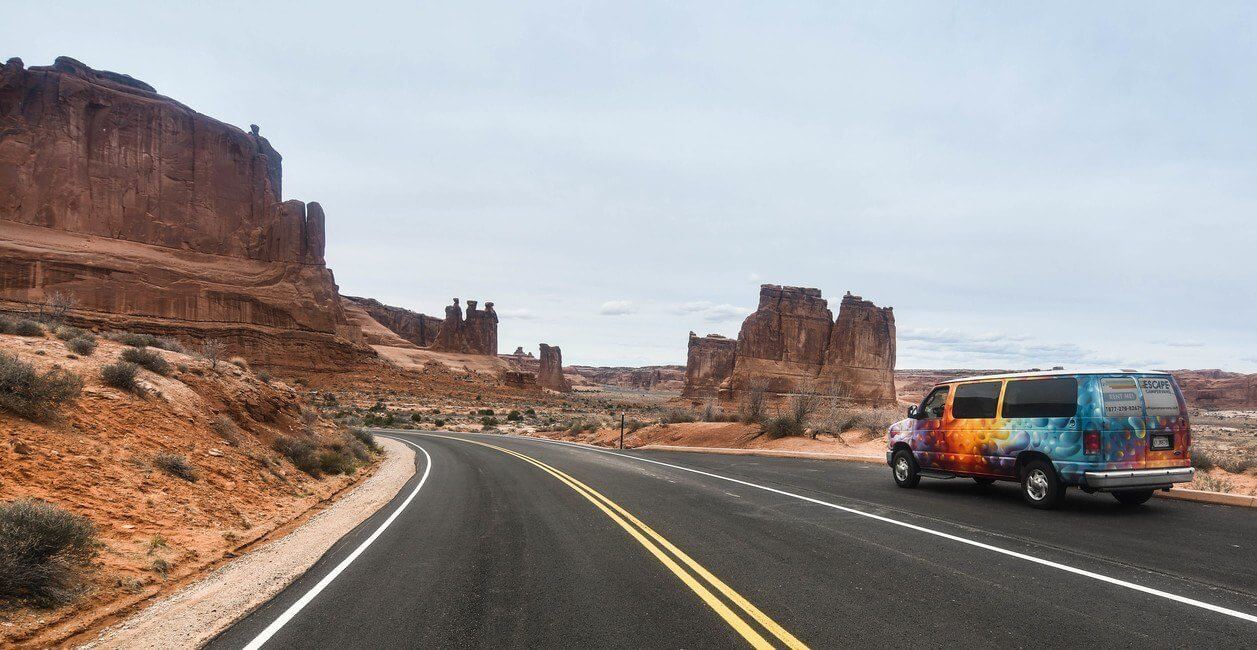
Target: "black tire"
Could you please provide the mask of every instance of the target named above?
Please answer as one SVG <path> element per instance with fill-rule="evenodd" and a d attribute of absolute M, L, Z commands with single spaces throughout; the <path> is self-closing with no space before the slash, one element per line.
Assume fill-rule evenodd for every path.
<path fill-rule="evenodd" d="M 1064 499 L 1065 493 L 1065 486 L 1061 481 L 1053 466 L 1048 462 L 1041 460 L 1033 460 L 1023 466 L 1021 474 L 1021 491 L 1023 498 L 1030 506 L 1041 509 L 1054 509 L 1060 506 Z"/>
<path fill-rule="evenodd" d="M 897 485 L 902 488 L 915 488 L 920 482 L 919 468 L 912 453 L 904 449 L 899 449 L 892 455 L 892 475 Z"/>
<path fill-rule="evenodd" d="M 973 477 L 973 480 L 981 487 L 986 487 L 990 486 L 995 483 L 995 479 L 987 477 Z"/>
<path fill-rule="evenodd" d="M 1154 490 L 1150 489 L 1145 489 L 1141 490 L 1125 490 L 1112 492 L 1113 497 L 1124 506 L 1138 506 L 1148 501 L 1153 496 Z"/>

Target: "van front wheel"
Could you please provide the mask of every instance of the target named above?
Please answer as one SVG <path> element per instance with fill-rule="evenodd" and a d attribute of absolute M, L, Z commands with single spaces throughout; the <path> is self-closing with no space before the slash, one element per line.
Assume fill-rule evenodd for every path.
<path fill-rule="evenodd" d="M 1112 494 L 1116 500 L 1125 506 L 1135 506 L 1140 505 L 1148 501 L 1153 495 L 1154 490 L 1148 489 L 1142 490 L 1131 490 L 1115 491 Z"/>
<path fill-rule="evenodd" d="M 1025 501 L 1033 507 L 1043 509 L 1053 509 L 1057 507 L 1063 502 L 1065 493 L 1065 486 L 1060 480 L 1053 466 L 1048 462 L 1041 460 L 1034 460 L 1023 467 L 1021 477 L 1022 494 Z"/>
<path fill-rule="evenodd" d="M 899 487 L 906 488 L 914 488 L 920 483 L 920 476 L 917 465 L 913 456 L 910 452 L 904 449 L 899 449 L 892 457 L 892 471 L 895 482 Z"/>

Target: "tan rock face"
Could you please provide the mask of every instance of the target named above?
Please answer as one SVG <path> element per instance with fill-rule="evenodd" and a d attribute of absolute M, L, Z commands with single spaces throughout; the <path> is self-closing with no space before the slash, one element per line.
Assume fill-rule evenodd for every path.
<path fill-rule="evenodd" d="M 721 385 L 731 378 L 737 349 L 738 341 L 714 334 L 699 338 L 694 332 L 690 332 L 682 396 L 687 397 L 715 397 Z"/>
<path fill-rule="evenodd" d="M 319 204 L 281 200 L 281 157 L 262 136 L 208 118 L 125 75 L 95 70 L 63 56 L 53 66 L 26 68 L 15 58 L 0 68 L 0 309 L 25 310 L 55 291 L 73 296 L 80 305 L 71 318 L 82 324 L 105 324 L 191 339 L 222 338 L 234 352 L 266 365 L 313 367 L 346 362 L 371 354 L 342 310 L 332 273 L 324 265 L 324 212 Z"/>
<path fill-rule="evenodd" d="M 458 298 L 453 298 L 453 304 L 445 308 L 445 316 L 430 346 L 431 350 L 497 356 L 498 340 L 497 327 L 499 318 L 494 310 L 494 303 L 486 301 L 484 309 L 479 309 L 477 301 L 467 300 L 467 310 L 465 319 Z"/>
<path fill-rule="evenodd" d="M 895 330 L 893 312 L 850 294 L 844 297 L 836 323 L 820 289 L 762 285 L 758 309 L 744 321 L 732 353 L 731 366 L 728 339 L 713 337 L 700 338 L 691 333 L 684 395 L 690 397 L 710 396 L 716 391 L 722 399 L 735 400 L 756 387 L 774 394 L 816 392 L 840 397 L 857 403 L 894 404 Z"/>
<path fill-rule="evenodd" d="M 1189 406 L 1198 408 L 1226 410 L 1242 410 L 1257 409 L 1257 374 L 1247 374 L 1228 372 L 1217 370 L 1176 370 L 1172 372 L 1180 387 Z"/>
<path fill-rule="evenodd" d="M 442 323 L 442 319 L 429 316 L 402 308 L 383 304 L 373 299 L 345 296 L 344 298 L 362 308 L 375 320 L 402 338 L 420 347 L 425 347 L 433 343 Z"/>
<path fill-rule="evenodd" d="M 557 346 L 551 346 L 541 342 L 540 346 L 539 365 L 537 376 L 537 383 L 542 387 L 563 392 L 569 392 L 573 389 L 563 373 L 561 349 Z"/>

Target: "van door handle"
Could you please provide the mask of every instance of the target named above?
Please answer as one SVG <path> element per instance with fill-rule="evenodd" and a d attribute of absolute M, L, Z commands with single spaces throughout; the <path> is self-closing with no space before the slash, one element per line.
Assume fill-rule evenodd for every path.
<path fill-rule="evenodd" d="M 1071 417 L 1071 418 L 1068 423 L 1068 428 L 1072 428 L 1076 427 L 1076 418 Z"/>

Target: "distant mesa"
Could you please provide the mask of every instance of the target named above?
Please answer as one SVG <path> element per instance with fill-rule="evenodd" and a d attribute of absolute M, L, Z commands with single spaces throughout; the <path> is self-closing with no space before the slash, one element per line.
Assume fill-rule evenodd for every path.
<path fill-rule="evenodd" d="M 737 341 L 717 335 L 702 337 L 690 332 L 683 396 L 691 398 L 718 398 L 724 401 L 738 401 L 757 388 L 773 396 L 809 392 L 835 396 L 853 404 L 894 405 L 895 328 L 892 308 L 881 308 L 848 292 L 842 300 L 836 321 L 820 289 L 762 284 L 758 309 L 744 320 Z"/>

